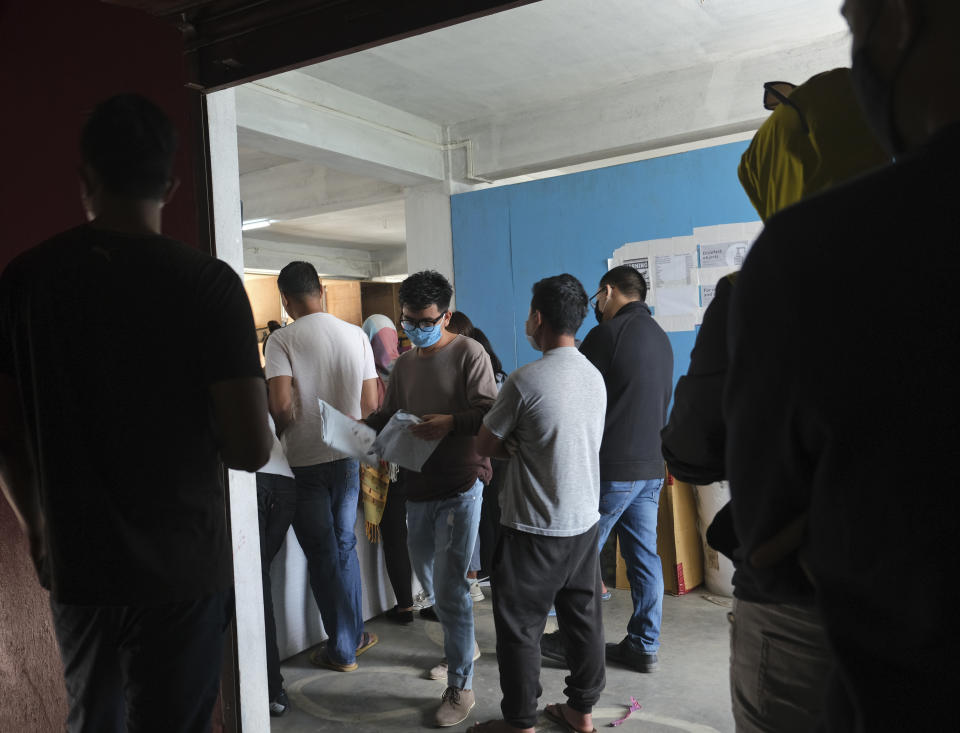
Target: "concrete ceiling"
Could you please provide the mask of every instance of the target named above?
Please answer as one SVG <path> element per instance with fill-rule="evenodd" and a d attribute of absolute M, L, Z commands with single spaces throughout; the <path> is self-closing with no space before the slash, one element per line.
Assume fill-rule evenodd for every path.
<path fill-rule="evenodd" d="M 637 79 L 706 64 L 759 55 L 800 45 L 815 39 L 847 32 L 839 12 L 840 0 L 602 0 L 543 0 L 529 5 L 318 64 L 302 70 L 319 79 L 444 125 L 553 104 Z"/>
<path fill-rule="evenodd" d="M 396 247 L 403 246 L 406 242 L 404 200 L 400 198 L 392 201 L 296 219 L 278 222 L 269 227 L 273 234 L 288 234 L 324 240 L 367 245 L 371 248 L 378 248 L 392 246 Z"/>
<path fill-rule="evenodd" d="M 241 144 L 238 148 L 239 164 L 239 171 L 241 175 L 278 166 L 287 163 L 293 162 L 295 159 L 265 152 L 249 146 L 245 146 Z"/>
<path fill-rule="evenodd" d="M 760 82 L 776 77 L 799 82 L 818 71 L 847 62 L 846 26 L 838 11 L 842 0 L 545 0 L 529 5 L 318 64 L 243 87 L 237 91 L 241 185 L 257 217 L 280 218 L 266 230 L 246 233 L 264 253 L 275 244 L 327 247 L 330 261 L 341 262 L 354 250 L 404 272 L 405 208 L 401 187 L 424 175 L 425 165 L 402 170 L 407 148 L 428 161 L 440 161 L 438 141 L 474 139 L 477 171 L 497 178 L 589 166 L 591 161 L 730 134 L 749 134 L 762 119 Z M 387 161 L 393 154 L 401 177 L 380 174 L 372 163 Z M 328 144 L 343 139 L 350 140 L 335 156 Z M 371 155 L 358 166 L 364 146 Z M 566 146 L 572 157 L 564 160 L 561 148 Z"/>

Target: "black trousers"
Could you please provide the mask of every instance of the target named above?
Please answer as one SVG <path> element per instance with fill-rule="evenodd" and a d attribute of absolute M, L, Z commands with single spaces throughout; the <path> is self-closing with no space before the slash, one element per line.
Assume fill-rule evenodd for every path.
<path fill-rule="evenodd" d="M 261 560 L 269 699 L 273 700 L 279 693 L 283 685 L 277 641 L 270 574 L 271 562 L 282 546 L 295 515 L 297 493 L 295 480 L 291 477 L 262 473 L 256 473 Z"/>
<path fill-rule="evenodd" d="M 79 606 L 51 602 L 54 624 L 61 652 L 69 707 L 66 729 L 71 733 L 154 733 L 205 733 L 210 730 L 212 711 L 218 695 L 225 630 L 234 612 L 233 589 L 196 600 L 157 606 Z"/>
<path fill-rule="evenodd" d="M 499 493 L 506 467 L 507 461 L 492 458 L 492 478 L 490 482 L 484 485 L 480 521 L 478 529 L 478 540 L 480 548 L 481 576 L 491 576 L 493 556 L 498 543 L 501 528 L 500 521 Z"/>
<path fill-rule="evenodd" d="M 492 580 L 494 617 L 497 637 L 497 654 L 503 697 L 501 707 L 505 722 L 520 729 L 534 726 L 537 715 L 537 701 L 542 693 L 539 679 L 541 662 L 540 643 L 550 606 L 555 605 L 559 625 L 564 637 L 570 673 L 565 680 L 567 705 L 583 713 L 590 713 L 605 685 L 605 644 L 600 606 L 600 578 L 596 525 L 588 531 L 574 537 L 549 537 L 503 528 L 494 559 Z"/>
<path fill-rule="evenodd" d="M 380 526 L 386 570 L 399 607 L 408 608 L 413 606 L 412 585 L 412 573 L 407 544 L 406 497 L 404 472 L 401 468 L 399 480 L 390 484 Z"/>

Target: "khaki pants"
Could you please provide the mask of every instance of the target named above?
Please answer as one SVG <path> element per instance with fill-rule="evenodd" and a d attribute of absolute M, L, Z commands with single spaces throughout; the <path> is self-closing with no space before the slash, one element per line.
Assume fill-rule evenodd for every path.
<path fill-rule="evenodd" d="M 737 733 L 807 733 L 815 729 L 822 709 L 825 684 L 832 668 L 832 659 L 818 614 L 812 607 L 783 604 L 764 604 L 735 600 L 731 620 L 730 680 L 732 704 Z"/>

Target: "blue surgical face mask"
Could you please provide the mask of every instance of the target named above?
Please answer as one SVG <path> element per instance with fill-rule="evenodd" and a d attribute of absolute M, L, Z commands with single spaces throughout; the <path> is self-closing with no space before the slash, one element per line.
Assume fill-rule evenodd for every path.
<path fill-rule="evenodd" d="M 443 329 L 439 322 L 432 329 L 426 330 L 420 328 L 410 329 L 403 329 L 413 345 L 420 348 L 428 348 L 434 345 L 441 339 Z"/>

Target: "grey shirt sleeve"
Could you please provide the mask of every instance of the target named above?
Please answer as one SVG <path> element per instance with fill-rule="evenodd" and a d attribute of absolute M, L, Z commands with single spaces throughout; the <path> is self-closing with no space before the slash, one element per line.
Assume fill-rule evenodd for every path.
<path fill-rule="evenodd" d="M 496 401 L 484 418 L 483 423 L 491 433 L 501 440 L 506 440 L 516 427 L 522 407 L 523 398 L 513 379 L 509 378 L 504 384 Z"/>

